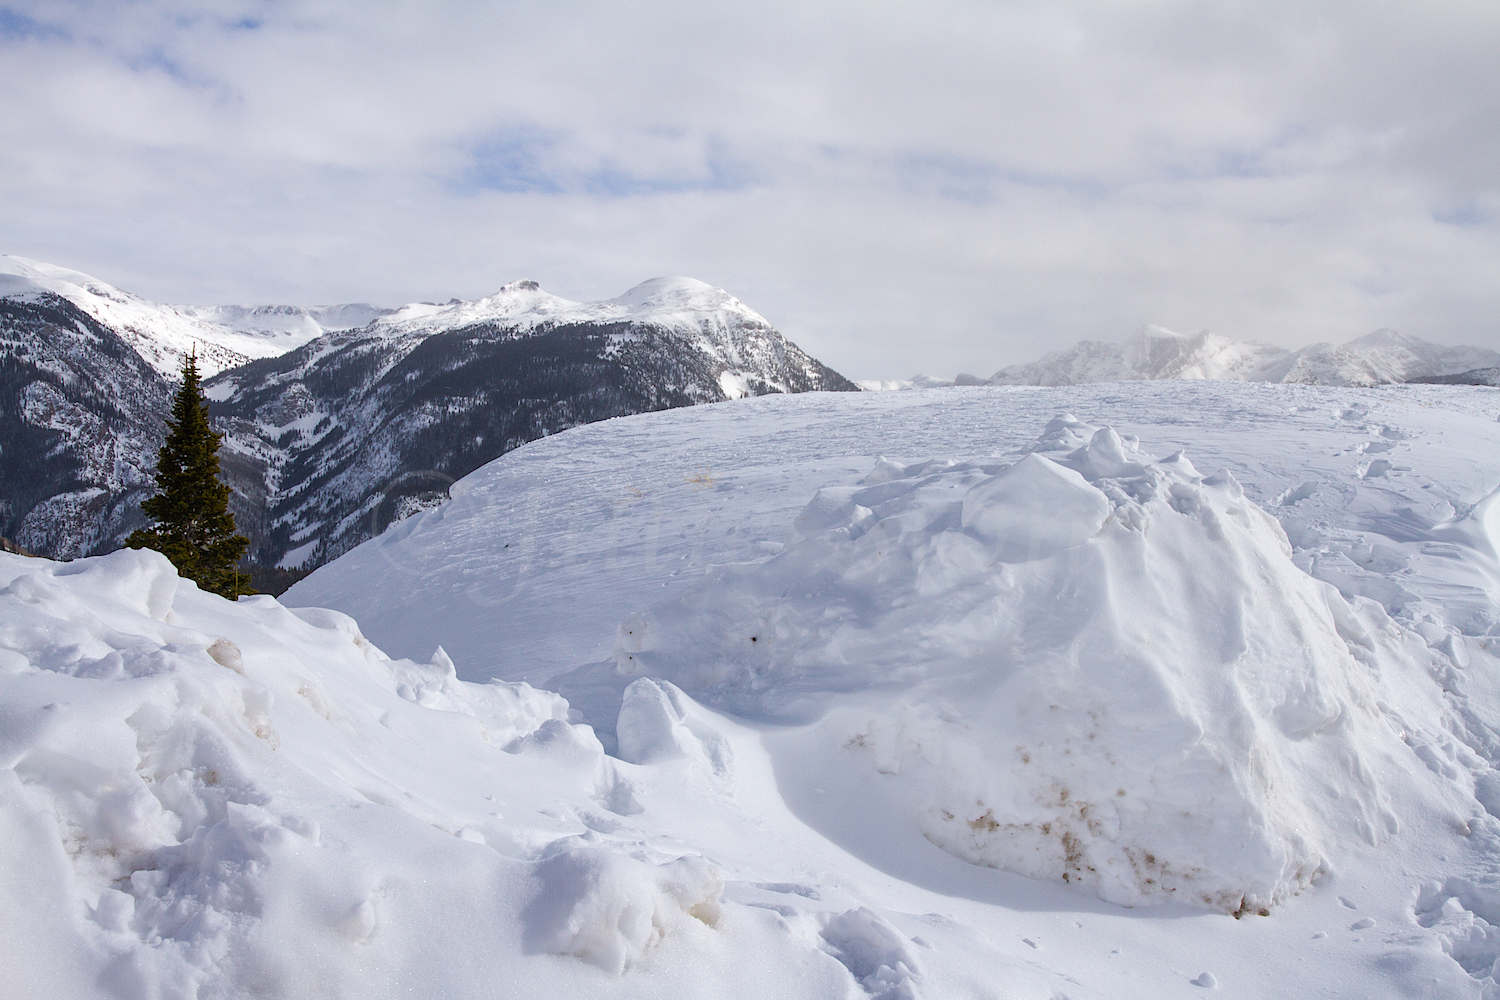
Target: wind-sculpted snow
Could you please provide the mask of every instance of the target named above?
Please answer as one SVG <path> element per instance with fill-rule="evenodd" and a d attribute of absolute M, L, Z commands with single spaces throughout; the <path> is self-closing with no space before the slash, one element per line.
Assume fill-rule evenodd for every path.
<path fill-rule="evenodd" d="M 902 468 L 880 461 L 861 486 L 822 489 L 797 519 L 785 550 L 762 565 L 719 567 L 696 587 L 624 622 L 615 661 L 621 673 L 668 678 L 701 700 L 742 715 L 821 723 L 830 738 L 902 783 L 924 835 L 968 861 L 1081 885 L 1123 905 L 1174 900 L 1236 913 L 1265 911 L 1313 882 L 1348 838 L 1381 844 L 1400 828 L 1390 801 L 1422 770 L 1378 707 L 1394 687 L 1422 693 L 1402 700 L 1403 711 L 1439 725 L 1442 700 L 1426 680 L 1430 655 L 1419 637 L 1401 634 L 1373 601 L 1350 603 L 1296 567 L 1279 523 L 1251 502 L 1227 471 L 1204 477 L 1181 452 L 1158 461 L 1115 432 L 1062 416 L 1044 431 L 1043 444 L 1087 438 L 1076 451 L 1034 452 L 1010 466 L 932 461 Z"/>
<path fill-rule="evenodd" d="M 980 994 L 998 969 L 1027 995 L 1042 995 L 1057 975 L 1016 961 L 994 946 L 950 934 L 942 917 L 893 910 L 856 884 L 809 884 L 805 869 L 857 864 L 787 814 L 758 734 L 705 710 L 664 682 L 633 685 L 620 721 L 638 764 L 610 757 L 559 696 L 516 683 L 462 683 L 441 647 L 427 663 L 386 658 L 338 611 L 285 608 L 266 596 L 230 603 L 179 579 L 160 555 L 129 550 L 66 564 L 0 553 L 0 829 L 7 855 L 0 872 L 0 966 L 6 998 L 536 996 L 633 998 L 809 996 L 906 998 Z"/>
<path fill-rule="evenodd" d="M 763 996 L 763 987 L 827 989 L 847 977 L 838 961 L 777 928 L 772 914 L 740 905 L 726 915 L 724 871 L 699 855 L 626 823 L 651 785 L 650 771 L 607 758 L 588 726 L 570 725 L 564 700 L 522 684 L 460 682 L 441 648 L 428 664 L 386 658 L 338 611 L 285 609 L 268 597 L 228 603 L 180 580 L 160 555 L 129 550 L 67 564 L 0 554 L 0 830 L 7 850 L 0 896 L 6 997 L 472 996 L 492 994 L 650 996 L 674 995 Z M 671 771 L 670 784 L 694 789 L 688 761 Z M 698 966 L 718 954 L 712 973 Z"/>

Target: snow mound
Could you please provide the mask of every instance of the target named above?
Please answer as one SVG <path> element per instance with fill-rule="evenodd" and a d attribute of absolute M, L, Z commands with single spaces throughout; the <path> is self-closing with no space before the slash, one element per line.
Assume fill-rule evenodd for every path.
<path fill-rule="evenodd" d="M 1227 472 L 1202 476 L 1181 452 L 1158 460 L 1115 432 L 1063 415 L 1049 424 L 1033 452 L 1014 464 L 936 461 L 902 467 L 882 459 L 861 486 L 821 489 L 798 517 L 785 549 L 765 562 L 718 567 L 699 585 L 626 620 L 616 640 L 617 671 L 668 679 L 705 703 L 751 717 L 819 724 L 831 739 L 899 786 L 911 818 L 930 841 L 967 861 L 1087 887 L 1109 901 L 1130 905 L 1174 900 L 1236 914 L 1267 910 L 1317 879 L 1349 841 L 1378 844 L 1399 827 L 1392 801 L 1428 787 L 1386 704 L 1431 721 L 1443 713 L 1419 638 L 1397 629 L 1374 602 L 1350 603 L 1294 566 L 1285 534 Z"/>
<path fill-rule="evenodd" d="M 178 578 L 171 565 L 156 553 L 130 550 L 64 564 L 0 553 L 0 836 L 6 838 L 7 873 L 0 877 L 0 931 L 15 955 L 27 955 L 17 996 L 472 995 L 480 978 L 504 992 L 547 982 L 548 971 L 517 966 L 528 942 L 536 952 L 575 955 L 615 973 L 638 961 L 667 933 L 708 929 L 717 921 L 722 878 L 695 857 L 655 865 L 583 846 L 559 801 L 591 802 L 609 796 L 612 786 L 622 786 L 590 729 L 567 723 L 568 707 L 560 696 L 519 684 L 457 681 L 452 660 L 439 648 L 430 663 L 389 660 L 345 614 L 322 609 L 288 610 L 266 596 L 229 603 Z M 630 806 L 630 789 L 616 787 L 606 808 Z M 445 949 L 430 947 L 441 926 Z"/>

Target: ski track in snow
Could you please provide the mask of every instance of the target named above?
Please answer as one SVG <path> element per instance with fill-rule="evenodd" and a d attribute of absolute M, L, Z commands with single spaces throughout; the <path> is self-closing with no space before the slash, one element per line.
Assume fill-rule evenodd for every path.
<path fill-rule="evenodd" d="M 67 564 L 0 555 L 0 978 L 9 997 L 472 996 L 1158 998 L 1222 992 L 1227 997 L 1492 997 L 1500 957 L 1500 656 L 1494 651 L 1500 396 L 1465 386 L 1370 389 L 1191 383 L 774 396 L 590 424 L 517 450 L 455 485 L 454 499 L 411 518 L 303 581 L 279 603 L 265 597 L 229 604 L 178 581 L 160 557 L 131 551 Z M 838 711 L 807 725 L 703 707 L 667 682 L 620 673 L 621 626 L 805 559 L 818 546 L 857 553 L 864 531 L 942 540 L 941 490 L 975 489 L 968 527 L 996 537 L 1000 578 L 1065 565 L 1098 483 L 1115 517 L 1182 517 L 1157 534 L 1190 551 L 1262 554 L 1269 574 L 1256 585 L 1320 592 L 1296 567 L 1333 583 L 1324 667 L 1282 710 L 1331 700 L 1317 734 L 1283 710 L 1233 733 L 1210 733 L 1211 744 L 1316 762 L 1331 751 L 1346 793 L 1320 785 L 1318 764 L 1299 777 L 1309 806 L 1323 811 L 1305 832 L 1328 865 L 1264 919 L 1168 902 L 1126 908 L 1091 891 L 968 863 L 912 813 L 913 796 L 934 789 L 918 760 L 846 743 Z M 1010 553 L 1006 532 L 1018 503 L 1051 502 L 1057 516 L 1042 540 Z M 838 506 L 862 488 L 891 484 L 884 501 L 929 497 L 911 508 Z M 694 641 L 713 622 L 697 615 L 660 619 L 671 640 Z M 943 590 L 886 576 L 919 608 Z M 789 633 L 809 657 L 828 656 L 811 625 Z M 1259 857 L 1247 842 L 1214 844 L 1232 859 Z M 1243 497 L 1280 519 L 1293 551 Z M 1361 816 L 1393 822 L 1350 832 Z"/>

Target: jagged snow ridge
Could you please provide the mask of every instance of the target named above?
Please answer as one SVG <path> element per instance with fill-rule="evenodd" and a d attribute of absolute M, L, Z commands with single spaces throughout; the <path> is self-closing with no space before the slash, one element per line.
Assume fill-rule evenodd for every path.
<path fill-rule="evenodd" d="M 1235 913 L 1266 911 L 1312 883 L 1351 838 L 1378 845 L 1400 828 L 1393 801 L 1461 814 L 1461 801 L 1431 782 L 1397 734 L 1409 726 L 1386 706 L 1440 729 L 1445 709 L 1426 672 L 1433 658 L 1418 635 L 1400 631 L 1373 600 L 1348 601 L 1295 566 L 1281 526 L 1249 500 L 1228 472 L 1205 477 L 1179 452 L 1157 461 L 1109 427 L 1091 427 L 1065 414 L 1049 424 L 1033 454 L 1010 466 L 932 461 L 906 466 L 881 460 L 860 486 L 821 489 L 798 518 L 785 550 L 765 563 L 717 568 L 700 584 L 629 619 L 620 628 L 615 657 L 620 673 L 666 678 L 705 702 L 748 717 L 820 722 L 830 745 L 857 749 L 872 769 L 901 783 L 904 804 L 929 840 L 971 862 L 1082 886 L 1124 905 L 1173 901 Z"/>
<path fill-rule="evenodd" d="M 0 297 L 30 298 L 46 293 L 60 296 L 123 336 L 160 374 L 176 379 L 187 352 L 196 349 L 201 373 L 206 377 L 255 359 L 281 355 L 332 330 L 364 325 L 388 311 L 361 304 L 306 308 L 291 306 L 185 306 L 154 303 L 77 271 L 20 257 L 0 256 Z"/>

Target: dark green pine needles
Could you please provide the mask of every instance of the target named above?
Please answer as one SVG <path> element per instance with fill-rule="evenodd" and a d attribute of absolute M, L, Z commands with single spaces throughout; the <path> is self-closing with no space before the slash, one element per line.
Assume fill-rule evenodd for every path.
<path fill-rule="evenodd" d="M 248 577 L 237 568 L 249 544 L 248 539 L 235 533 L 234 516 L 228 509 L 229 487 L 220 481 L 218 450 L 222 436 L 211 429 L 194 353 L 185 358 L 182 386 L 175 399 L 168 435 L 159 453 L 156 478 L 157 493 L 142 503 L 141 510 L 154 522 L 156 527 L 134 531 L 125 543 L 132 548 L 152 548 L 168 557 L 182 576 L 194 581 L 200 588 L 231 598 L 249 592 Z"/>

